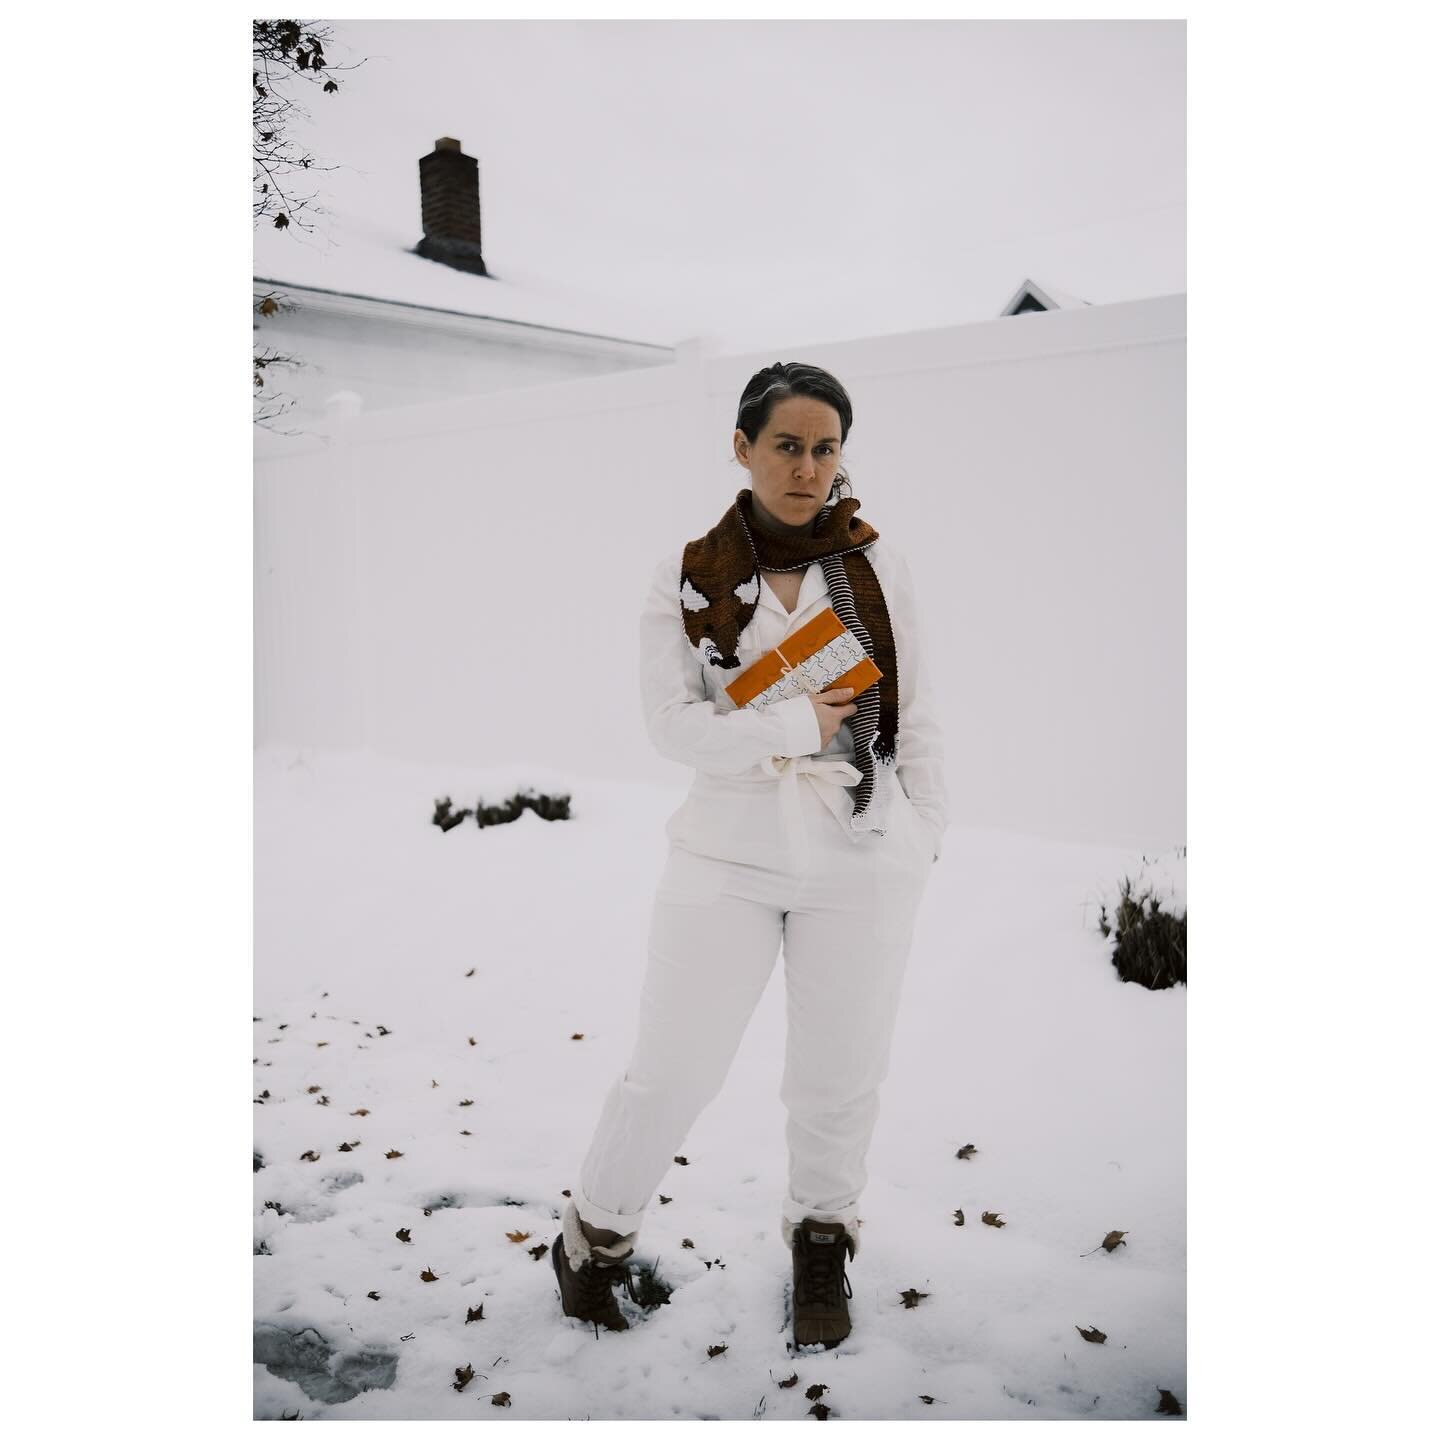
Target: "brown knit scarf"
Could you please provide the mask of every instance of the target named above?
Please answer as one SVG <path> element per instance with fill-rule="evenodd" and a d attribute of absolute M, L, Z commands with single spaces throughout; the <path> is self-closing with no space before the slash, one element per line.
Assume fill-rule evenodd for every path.
<path fill-rule="evenodd" d="M 681 570 L 682 615 L 688 639 L 703 663 L 729 670 L 738 666 L 738 636 L 752 618 L 758 602 L 760 570 L 791 571 L 821 561 L 834 610 L 882 672 L 880 682 L 853 699 L 858 712 L 848 720 L 855 743 L 855 762 L 864 779 L 855 788 L 855 829 L 875 829 L 883 823 L 888 802 L 872 808 L 876 782 L 875 763 L 892 773 L 898 746 L 898 686 L 894 638 L 882 587 L 864 551 L 879 538 L 879 531 L 855 514 L 862 502 L 851 496 L 821 508 L 808 535 L 777 536 L 755 524 L 751 489 L 744 488 L 713 529 L 684 547 Z"/>

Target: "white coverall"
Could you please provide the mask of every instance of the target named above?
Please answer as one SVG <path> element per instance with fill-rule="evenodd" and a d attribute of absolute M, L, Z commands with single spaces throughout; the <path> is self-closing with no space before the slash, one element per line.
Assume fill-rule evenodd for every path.
<path fill-rule="evenodd" d="M 789 614 L 762 577 L 757 608 L 739 638 L 735 670 L 702 665 L 682 626 L 679 552 L 657 565 L 640 620 L 641 693 L 648 732 L 659 753 L 695 769 L 691 790 L 666 824 L 670 851 L 654 898 L 633 1054 L 607 1093 L 572 1196 L 578 1218 L 634 1241 L 646 1206 L 698 1115 L 718 1093 L 782 947 L 787 997 L 787 1043 L 780 1097 L 787 1110 L 788 1181 L 779 1230 L 788 1248 L 794 1225 L 806 1218 L 842 1222 L 858 1241 L 857 1213 L 916 912 L 948 821 L 942 729 L 932 701 L 909 567 L 881 538 L 866 551 L 883 588 L 895 641 L 899 707 L 898 782 L 885 834 L 848 829 L 859 775 L 848 720 L 823 750 L 813 704 L 804 694 L 756 711 L 735 708 L 723 686 L 831 602 L 821 564 L 807 567 L 794 612 Z"/>

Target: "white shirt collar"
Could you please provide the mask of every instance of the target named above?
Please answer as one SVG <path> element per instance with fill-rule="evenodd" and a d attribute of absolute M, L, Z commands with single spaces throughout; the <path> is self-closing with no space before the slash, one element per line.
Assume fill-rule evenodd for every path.
<path fill-rule="evenodd" d="M 819 562 L 812 562 L 807 568 L 803 576 L 794 611 L 788 611 L 775 595 L 762 574 L 757 603 L 772 609 L 789 620 L 799 616 L 827 590 L 823 568 Z"/>

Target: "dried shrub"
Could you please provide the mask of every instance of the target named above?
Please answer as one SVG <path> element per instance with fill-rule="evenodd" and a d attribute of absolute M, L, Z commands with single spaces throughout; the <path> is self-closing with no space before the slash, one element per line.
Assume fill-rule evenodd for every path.
<path fill-rule="evenodd" d="M 1113 926 L 1102 904 L 1100 912 L 1099 929 L 1104 937 L 1114 936 L 1112 961 L 1120 978 L 1156 990 L 1186 983 L 1186 914 L 1175 915 L 1163 909 L 1159 900 L 1149 889 L 1138 895 L 1133 893 L 1131 880 L 1127 876 L 1123 881 Z"/>
<path fill-rule="evenodd" d="M 514 822 L 529 808 L 545 821 L 572 819 L 569 794 L 554 796 L 527 790 L 515 794 L 495 805 L 486 805 L 478 799 L 474 807 L 455 811 L 451 798 L 447 796 L 436 800 L 431 823 L 448 832 L 473 814 L 477 825 L 483 827 Z"/>

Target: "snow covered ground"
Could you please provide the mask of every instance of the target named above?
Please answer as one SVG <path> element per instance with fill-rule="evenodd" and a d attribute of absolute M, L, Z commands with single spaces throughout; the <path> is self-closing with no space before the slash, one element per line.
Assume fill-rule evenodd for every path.
<path fill-rule="evenodd" d="M 548 1247 L 606 1089 L 629 1055 L 651 891 L 663 858 L 663 825 L 681 791 L 591 782 L 528 767 L 470 771 L 274 749 L 256 752 L 254 1095 L 254 1218 L 255 1417 L 323 1419 L 810 1419 L 814 1384 L 833 1419 L 1152 1419 L 1162 1387 L 1185 1403 L 1185 989 L 1154 993 L 1117 980 L 1095 922 L 1126 874 L 1184 908 L 1184 860 L 951 826 L 921 913 L 862 1207 L 863 1249 L 851 1266 L 853 1335 L 836 1350 L 793 1353 L 785 1319 L 791 1265 L 777 1232 L 784 1173 L 782 956 L 721 1096 L 699 1118 L 647 1215 L 637 1255 L 676 1287 L 668 1305 L 643 1313 L 622 1299 L 633 1328 L 601 1333 L 561 1313 Z M 429 822 L 436 797 L 495 803 L 521 788 L 571 794 L 574 819 L 440 830 Z"/>

